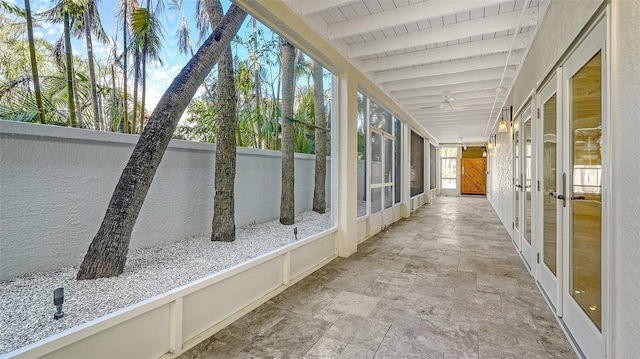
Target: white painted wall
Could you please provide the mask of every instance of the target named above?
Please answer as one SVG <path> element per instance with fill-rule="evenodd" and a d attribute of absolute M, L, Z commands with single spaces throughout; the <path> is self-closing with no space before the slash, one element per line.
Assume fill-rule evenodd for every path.
<path fill-rule="evenodd" d="M 101 222 L 113 190 L 139 136 L 15 122 L 0 121 L 0 280 L 23 274 L 55 269 L 80 263 Z M 210 233 L 213 213 L 215 145 L 211 144 L 172 140 L 160 165 L 133 231 L 130 248 L 146 247 L 174 242 L 192 236 Z M 254 222 L 258 223 L 279 218 L 281 165 L 280 152 L 242 148 L 238 148 L 236 186 L 236 225 L 240 227 Z M 312 202 L 315 155 L 296 154 L 296 212 L 311 209 Z M 327 184 L 331 184 L 329 172 Z"/>
<path fill-rule="evenodd" d="M 511 127 L 508 132 L 502 133 L 497 133 L 495 148 L 488 152 L 489 160 L 489 170 L 491 178 L 488 185 L 489 189 L 487 196 L 498 216 L 509 233 L 512 235 L 513 231 L 512 226 L 514 213 L 513 196 L 513 144 Z"/>
<path fill-rule="evenodd" d="M 613 265 L 611 303 L 612 323 L 611 358 L 636 358 L 640 352 L 640 345 L 637 340 L 640 336 L 640 249 L 640 194 L 638 187 L 640 176 L 640 152 L 637 148 L 640 137 L 640 102 L 638 96 L 640 76 L 640 1 L 611 0 L 611 62 L 612 69 L 611 108 L 611 138 L 613 147 L 612 182 L 613 197 L 610 201 L 612 216 L 612 261 Z M 522 105 L 530 93 L 569 47 L 595 9 L 602 4 L 602 0 L 573 1 L 551 1 L 549 9 L 511 93 L 507 105 L 513 105 L 515 109 Z M 513 210 L 512 185 L 511 134 L 498 134 L 496 149 L 491 151 L 491 186 L 488 198 L 505 225 L 510 230 Z"/>
<path fill-rule="evenodd" d="M 640 285 L 640 194 L 637 187 L 640 182 L 640 151 L 638 147 L 640 136 L 640 100 L 639 96 L 640 82 L 640 7 L 640 1 L 614 0 L 612 4 L 613 35 L 612 52 L 612 120 L 613 168 L 612 179 L 613 197 L 612 201 L 613 255 L 613 331 L 612 358 L 631 358 L 640 356 Z"/>

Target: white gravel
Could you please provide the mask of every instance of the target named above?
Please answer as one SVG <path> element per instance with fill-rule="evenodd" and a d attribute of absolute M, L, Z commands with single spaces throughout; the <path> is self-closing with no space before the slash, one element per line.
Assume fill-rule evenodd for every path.
<path fill-rule="evenodd" d="M 93 280 L 75 281 L 78 266 L 18 277 L 0 283 L 0 299 L 2 306 L 0 317 L 0 354 L 6 353 L 152 297 L 272 251 L 294 242 L 293 227 L 298 227 L 298 240 L 330 228 L 330 213 L 320 214 L 309 211 L 296 216 L 296 224 L 284 227 L 277 220 L 237 229 L 235 243 L 210 242 L 210 235 L 195 237 L 164 246 L 133 250 L 129 254 L 124 273 L 118 277 Z M 53 289 L 64 287 L 64 318 L 54 321 Z"/>

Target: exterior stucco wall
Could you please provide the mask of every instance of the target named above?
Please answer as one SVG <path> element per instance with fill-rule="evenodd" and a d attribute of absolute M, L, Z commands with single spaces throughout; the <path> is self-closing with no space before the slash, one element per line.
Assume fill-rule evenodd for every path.
<path fill-rule="evenodd" d="M 611 358 L 629 358 L 638 356 L 640 349 L 637 339 L 640 335 L 640 276 L 640 220 L 638 182 L 640 175 L 640 153 L 637 148 L 640 131 L 640 102 L 638 96 L 638 89 L 640 85 L 640 26 L 638 22 L 640 15 L 640 1 L 611 0 L 611 9 L 611 104 L 612 182 L 611 216 L 612 220 L 611 256 L 612 260 L 611 307 Z M 517 109 L 525 103 L 527 97 L 559 59 L 582 29 L 588 19 L 604 1 L 598 0 L 579 1 L 551 1 L 547 14 L 513 87 L 507 103 Z M 511 187 L 511 152 L 502 151 L 500 147 L 502 134 L 498 134 L 498 147 L 494 150 L 491 167 L 492 180 L 489 198 L 503 222 L 513 214 L 513 200 L 511 190 L 504 192 L 503 186 Z"/>
<path fill-rule="evenodd" d="M 639 95 L 640 79 L 640 1 L 617 0 L 612 2 L 612 133 L 611 137 L 613 146 L 612 186 L 613 190 L 612 222 L 613 236 L 613 296 L 612 300 L 613 316 L 612 358 L 637 358 L 640 354 L 640 285 L 640 207 L 640 193 L 637 188 L 640 181 L 640 151 L 638 147 L 640 136 L 640 99 Z"/>
<path fill-rule="evenodd" d="M 54 269 L 80 263 L 89 244 L 98 229 L 114 188 L 139 136 L 22 123 L 0 121 L 0 280 L 22 274 Z M 211 144 L 172 140 L 159 167 L 132 233 L 131 249 L 171 243 L 192 236 L 210 233 L 213 213 L 215 145 Z M 280 152 L 238 148 L 236 187 L 236 227 L 279 218 L 281 165 Z M 315 155 L 296 154 L 295 167 L 296 212 L 310 209 L 312 204 Z M 329 172 L 327 186 L 331 184 Z"/>
<path fill-rule="evenodd" d="M 507 101 L 507 105 L 512 105 L 515 112 L 526 102 L 528 96 L 556 62 L 581 30 L 585 23 L 604 0 L 554 0 L 550 2 L 542 23 L 526 57 Z"/>
<path fill-rule="evenodd" d="M 513 209 L 513 185 L 512 181 L 513 175 L 513 162 L 512 158 L 513 152 L 513 143 L 510 129 L 507 133 L 497 133 L 496 144 L 494 149 L 489 151 L 490 163 L 489 167 L 490 177 L 488 198 L 492 205 L 508 232 L 512 235 L 512 225 L 514 212 Z"/>

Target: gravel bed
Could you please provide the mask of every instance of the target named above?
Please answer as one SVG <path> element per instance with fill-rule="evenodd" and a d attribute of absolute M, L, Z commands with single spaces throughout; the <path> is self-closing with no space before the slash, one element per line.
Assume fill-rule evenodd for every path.
<path fill-rule="evenodd" d="M 134 250 L 130 251 L 124 273 L 118 277 L 93 280 L 75 281 L 78 266 L 47 272 L 27 275 L 0 282 L 0 297 L 3 303 L 3 312 L 0 316 L 0 354 L 6 353 L 129 306 L 277 249 L 294 242 L 293 227 L 298 227 L 298 238 L 302 239 L 330 228 L 330 213 L 320 214 L 309 211 L 296 216 L 296 225 L 283 227 L 277 220 L 245 227 L 236 231 L 236 241 L 229 243 L 210 241 L 210 235 L 198 236 L 168 245 Z M 65 316 L 59 320 L 54 320 L 53 290 L 63 286 L 65 293 L 64 308 Z"/>

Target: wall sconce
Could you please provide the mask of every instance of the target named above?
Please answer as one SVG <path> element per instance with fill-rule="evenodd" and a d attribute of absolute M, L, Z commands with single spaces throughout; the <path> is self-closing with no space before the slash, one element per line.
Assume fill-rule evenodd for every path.
<path fill-rule="evenodd" d="M 498 132 L 507 132 L 507 125 L 505 119 L 505 113 L 507 116 L 508 121 L 509 119 L 509 124 L 512 125 L 512 117 L 511 119 L 512 113 L 512 107 L 508 107 L 510 108 L 502 108 L 501 115 L 502 115 L 500 123 L 499 122 Z"/>
<path fill-rule="evenodd" d="M 492 134 L 494 135 L 490 135 L 489 140 L 487 144 L 486 149 L 493 150 L 496 145 L 497 138 L 497 134 Z"/>
<path fill-rule="evenodd" d="M 483 149 L 482 156 L 484 158 L 488 157 L 487 156 L 487 150 L 485 149 Z"/>

